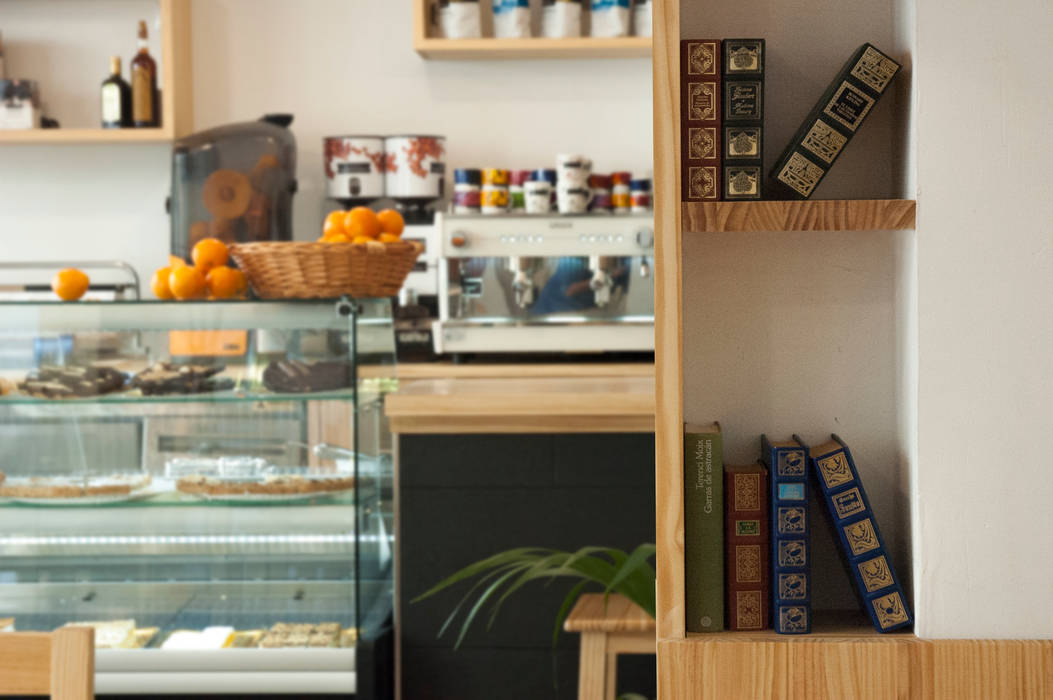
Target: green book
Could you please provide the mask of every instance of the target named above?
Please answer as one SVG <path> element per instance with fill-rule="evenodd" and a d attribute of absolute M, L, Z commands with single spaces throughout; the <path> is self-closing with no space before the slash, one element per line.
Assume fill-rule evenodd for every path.
<path fill-rule="evenodd" d="M 724 541 L 722 437 L 719 422 L 708 425 L 684 424 L 684 495 L 685 591 L 687 632 L 716 632 L 724 630 Z"/>

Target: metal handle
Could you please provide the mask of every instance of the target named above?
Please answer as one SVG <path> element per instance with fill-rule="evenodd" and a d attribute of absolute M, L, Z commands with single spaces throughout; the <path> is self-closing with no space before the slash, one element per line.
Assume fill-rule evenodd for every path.
<path fill-rule="evenodd" d="M 121 261 L 61 261 L 50 261 L 0 262 L 0 270 L 52 270 L 64 268 L 110 269 L 125 272 L 132 280 L 137 301 L 142 298 L 140 278 L 135 269 L 128 263 Z"/>

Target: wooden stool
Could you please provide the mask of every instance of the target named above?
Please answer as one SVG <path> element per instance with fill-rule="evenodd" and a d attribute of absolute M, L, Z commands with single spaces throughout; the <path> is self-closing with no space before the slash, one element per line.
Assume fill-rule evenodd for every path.
<path fill-rule="evenodd" d="M 614 700 L 616 696 L 617 654 L 656 654 L 656 622 L 643 610 L 622 595 L 612 594 L 605 605 L 603 594 L 585 594 L 580 597 L 565 622 L 564 631 L 581 633 L 578 700 Z"/>

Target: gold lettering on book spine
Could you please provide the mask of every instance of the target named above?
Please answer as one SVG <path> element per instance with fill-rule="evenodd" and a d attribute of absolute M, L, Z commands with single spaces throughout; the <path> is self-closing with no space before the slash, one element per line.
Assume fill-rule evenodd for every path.
<path fill-rule="evenodd" d="M 894 592 L 873 600 L 872 604 L 877 616 L 880 625 L 882 629 L 887 629 L 896 625 L 907 622 L 909 618 L 906 608 L 898 592 Z"/>
<path fill-rule="evenodd" d="M 865 587 L 868 592 L 873 592 L 894 585 L 894 581 L 890 570 L 884 555 L 882 555 L 864 562 L 860 562 L 857 567 Z"/>
<path fill-rule="evenodd" d="M 853 132 L 857 130 L 876 102 L 849 82 L 843 82 L 823 111 L 823 114 L 841 124 Z"/>
<path fill-rule="evenodd" d="M 878 93 L 882 93 L 899 69 L 898 64 L 872 47 L 868 46 L 861 57 L 852 70 L 851 75 L 870 87 Z"/>
<path fill-rule="evenodd" d="M 818 119 L 812 127 L 802 142 L 803 147 L 829 164 L 831 164 L 846 144 L 847 138 L 822 121 Z"/>
<path fill-rule="evenodd" d="M 735 491 L 734 506 L 735 511 L 755 511 L 760 509 L 760 496 L 761 478 L 760 474 L 733 474 Z"/>
<path fill-rule="evenodd" d="M 716 42 L 692 42 L 688 44 L 688 75 L 715 75 L 717 67 L 716 58 Z"/>
<path fill-rule="evenodd" d="M 716 148 L 716 129 L 711 127 L 695 128 L 689 128 L 689 159 L 694 160 L 703 160 L 717 157 Z"/>
<path fill-rule="evenodd" d="M 692 121 L 710 121 L 716 118 L 715 102 L 716 98 L 716 84 L 712 82 L 689 83 L 688 119 Z"/>
<path fill-rule="evenodd" d="M 763 603 L 761 591 L 737 591 L 736 596 L 736 608 L 738 629 L 763 629 L 764 625 L 763 614 Z"/>

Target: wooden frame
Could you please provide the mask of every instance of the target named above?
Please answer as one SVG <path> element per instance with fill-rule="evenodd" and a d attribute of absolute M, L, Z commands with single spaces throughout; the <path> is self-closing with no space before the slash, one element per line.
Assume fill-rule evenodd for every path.
<path fill-rule="evenodd" d="M 566 39 L 531 38 L 527 39 L 501 39 L 489 38 L 456 40 L 428 37 L 429 0 L 414 0 L 413 24 L 413 47 L 424 59 L 441 60 L 559 59 L 580 58 L 617 58 L 648 57 L 651 52 L 651 37 L 595 38 L 586 37 Z"/>
<path fill-rule="evenodd" d="M 683 419 L 684 415 L 682 248 L 683 236 L 745 231 L 848 231 L 913 229 L 916 203 L 911 200 L 771 202 L 722 202 L 681 205 L 679 95 L 680 0 L 654 0 L 654 119 L 656 255 L 656 572 L 659 699 L 666 700 L 705 698 L 724 700 L 767 698 L 810 700 L 853 698 L 1037 698 L 1053 696 L 1053 642 L 1010 640 L 920 640 L 910 633 L 879 635 L 866 623 L 826 626 L 816 623 L 814 634 L 792 638 L 768 632 L 686 635 L 684 597 Z"/>
<path fill-rule="evenodd" d="M 62 628 L 53 633 L 12 633 L 0 634 L 0 696 L 49 695 L 56 700 L 89 700 L 94 697 L 94 632 L 90 627 Z"/>
<path fill-rule="evenodd" d="M 191 132 L 193 127 L 193 96 L 191 66 L 191 43 L 190 0 L 159 0 L 161 25 L 162 115 L 162 127 L 150 129 L 62 129 L 0 130 L 0 144 L 77 144 L 160 143 L 171 141 Z"/>

